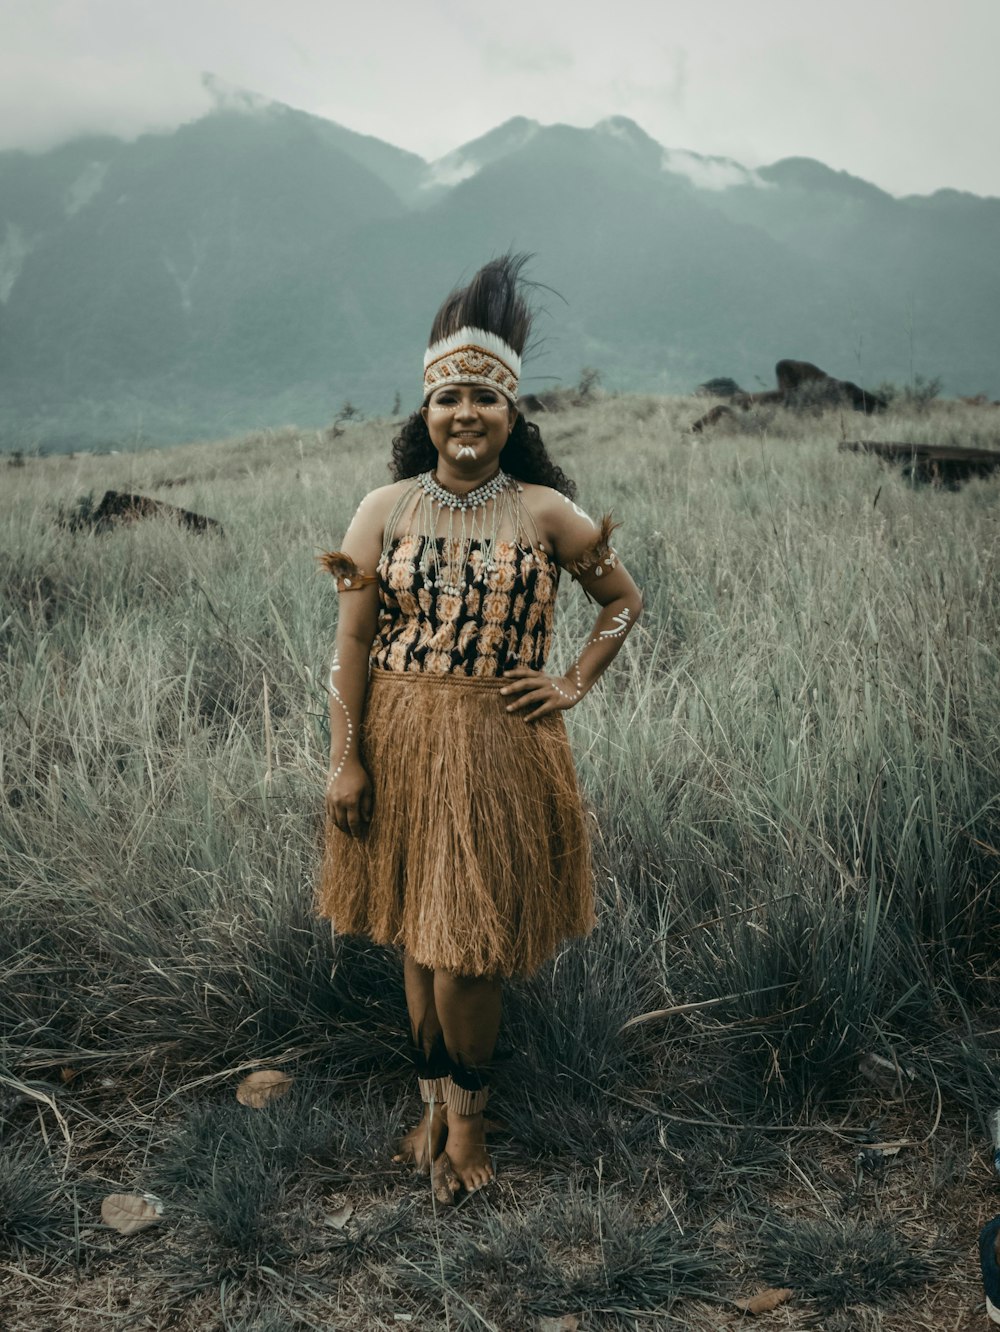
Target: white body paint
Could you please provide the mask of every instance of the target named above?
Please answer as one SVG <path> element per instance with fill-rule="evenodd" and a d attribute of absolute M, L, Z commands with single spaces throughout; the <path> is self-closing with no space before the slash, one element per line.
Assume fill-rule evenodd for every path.
<path fill-rule="evenodd" d="M 328 781 L 332 783 L 340 774 L 345 764 L 350 748 L 353 735 L 353 725 L 348 708 L 334 682 L 334 675 L 340 671 L 339 654 L 335 651 L 328 678 L 328 688 L 331 695 L 336 701 L 344 713 L 346 725 L 346 736 L 344 748 L 337 766 L 329 776 Z"/>
<path fill-rule="evenodd" d="M 350 534 L 361 507 L 360 503 L 352 516 L 344 535 L 345 539 Z"/>
<path fill-rule="evenodd" d="M 626 632 L 630 626 L 630 609 L 626 606 L 614 616 L 612 622 L 615 627 L 602 630 L 599 635 L 601 639 L 616 637 L 620 636 Z"/>
<path fill-rule="evenodd" d="M 580 663 L 585 652 L 599 641 L 621 637 L 631 628 L 631 610 L 626 606 L 613 617 L 613 628 L 607 628 L 594 635 L 585 643 L 578 656 L 573 668 L 575 673 L 576 689 L 573 694 L 568 694 L 553 681 L 551 683 L 555 692 L 572 704 L 578 700 L 583 691 Z"/>
<path fill-rule="evenodd" d="M 593 521 L 587 513 L 567 496 L 563 495 L 562 497 L 565 502 L 570 505 L 574 512 L 579 516 L 586 519 L 591 522 Z"/>

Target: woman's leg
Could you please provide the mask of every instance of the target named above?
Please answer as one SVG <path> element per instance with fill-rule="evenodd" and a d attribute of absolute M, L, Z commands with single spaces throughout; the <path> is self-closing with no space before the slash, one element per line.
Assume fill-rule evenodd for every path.
<path fill-rule="evenodd" d="M 502 981 L 498 978 L 459 975 L 441 970 L 433 972 L 433 999 L 448 1055 L 452 1062 L 469 1071 L 487 1073 L 494 1051 L 500 1024 L 502 997 Z M 492 1178 L 492 1169 L 486 1147 L 482 1112 L 467 1115 L 458 1113 L 453 1106 L 448 1115 L 447 1154 L 453 1172 L 446 1185 L 453 1193 L 460 1184 L 469 1190 L 480 1187 Z"/>
<path fill-rule="evenodd" d="M 415 1046 L 422 1049 L 425 1056 L 429 1056 L 434 1044 L 441 1032 L 441 1025 L 435 1008 L 434 971 L 417 963 L 409 954 L 404 952 L 404 987 L 412 1037 Z"/>
<path fill-rule="evenodd" d="M 417 964 L 408 953 L 404 953 L 404 987 L 414 1048 L 428 1060 L 441 1047 L 442 1032 L 435 1006 L 433 970 Z M 447 1130 L 446 1105 L 425 1103 L 421 1120 L 400 1142 L 398 1154 L 392 1159 L 398 1162 L 413 1162 L 421 1173 L 428 1173 L 432 1162 L 443 1147 Z"/>

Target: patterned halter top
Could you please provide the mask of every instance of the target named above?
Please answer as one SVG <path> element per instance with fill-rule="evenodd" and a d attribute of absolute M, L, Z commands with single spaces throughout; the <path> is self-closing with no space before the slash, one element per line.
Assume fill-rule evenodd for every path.
<path fill-rule="evenodd" d="M 380 611 L 370 653 L 370 664 L 387 671 L 495 677 L 518 665 L 544 669 L 552 641 L 556 595 L 561 571 L 553 556 L 542 548 L 528 509 L 517 503 L 517 540 L 495 540 L 487 560 L 482 541 L 436 536 L 436 552 L 428 551 L 429 535 L 411 531 L 392 536 L 396 525 L 390 521 L 375 575 L 365 574 L 344 552 L 327 552 L 317 558 L 337 579 L 339 591 L 349 591 L 376 581 Z M 594 567 L 612 567 L 618 560 L 609 540 L 614 525 L 608 513 L 601 518 L 598 540 L 581 558 L 564 567 L 574 577 Z"/>
<path fill-rule="evenodd" d="M 541 670 L 548 654 L 553 630 L 555 600 L 560 570 L 548 554 L 537 547 L 502 541 L 495 543 L 489 568 L 479 542 L 473 542 L 464 571 L 455 566 L 466 544 L 437 537 L 440 560 L 453 590 L 445 590 L 428 578 L 420 562 L 429 536 L 412 534 L 392 539 L 377 568 L 380 615 L 370 657 L 372 664 L 387 670 L 496 676 L 519 664 Z"/>

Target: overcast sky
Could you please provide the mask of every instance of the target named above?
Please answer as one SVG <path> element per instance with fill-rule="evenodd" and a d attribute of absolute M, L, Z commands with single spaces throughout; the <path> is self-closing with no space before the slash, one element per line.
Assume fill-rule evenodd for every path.
<path fill-rule="evenodd" d="M 870 180 L 894 193 L 927 193 L 945 186 L 1000 196 L 1000 0 L 690 0 L 682 5 L 655 0 L 494 0 L 484 4 L 435 0 L 28 0 L 0 0 L 0 147 L 47 147 L 81 132 L 99 130 L 130 137 L 145 129 L 168 128 L 204 113 L 210 103 L 200 81 L 203 72 L 434 158 L 515 115 L 586 126 L 612 114 L 629 116 L 667 147 L 730 156 L 751 167 L 792 155 L 807 155 Z"/>

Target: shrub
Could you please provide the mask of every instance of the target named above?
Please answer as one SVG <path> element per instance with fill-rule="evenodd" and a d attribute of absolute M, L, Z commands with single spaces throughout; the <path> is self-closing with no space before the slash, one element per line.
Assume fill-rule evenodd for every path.
<path fill-rule="evenodd" d="M 848 1218 L 841 1219 L 803 1220 L 769 1219 L 761 1234 L 763 1258 L 760 1268 L 762 1277 L 779 1285 L 789 1285 L 817 1302 L 825 1313 L 850 1304 L 891 1304 L 902 1295 L 912 1297 L 912 1286 L 933 1280 L 943 1265 L 941 1252 L 916 1252 L 890 1226 Z"/>
<path fill-rule="evenodd" d="M 698 385 L 695 391 L 696 396 L 734 397 L 745 392 L 732 377 L 721 376 L 713 378 Z"/>
<path fill-rule="evenodd" d="M 902 385 L 886 380 L 874 391 L 893 408 L 924 413 L 928 411 L 932 402 L 939 396 L 942 384 L 940 377 L 925 378 L 921 375 L 916 375 L 911 383 Z"/>
<path fill-rule="evenodd" d="M 808 416 L 818 416 L 828 410 L 853 406 L 849 393 L 839 382 L 832 380 L 807 380 L 800 384 L 786 395 L 785 406 L 791 411 Z"/>
<path fill-rule="evenodd" d="M 46 1151 L 41 1146 L 32 1145 L 24 1147 L 11 1147 L 0 1154 L 0 1246 L 40 1248 L 71 1226 L 68 1209 L 61 1184 Z"/>

